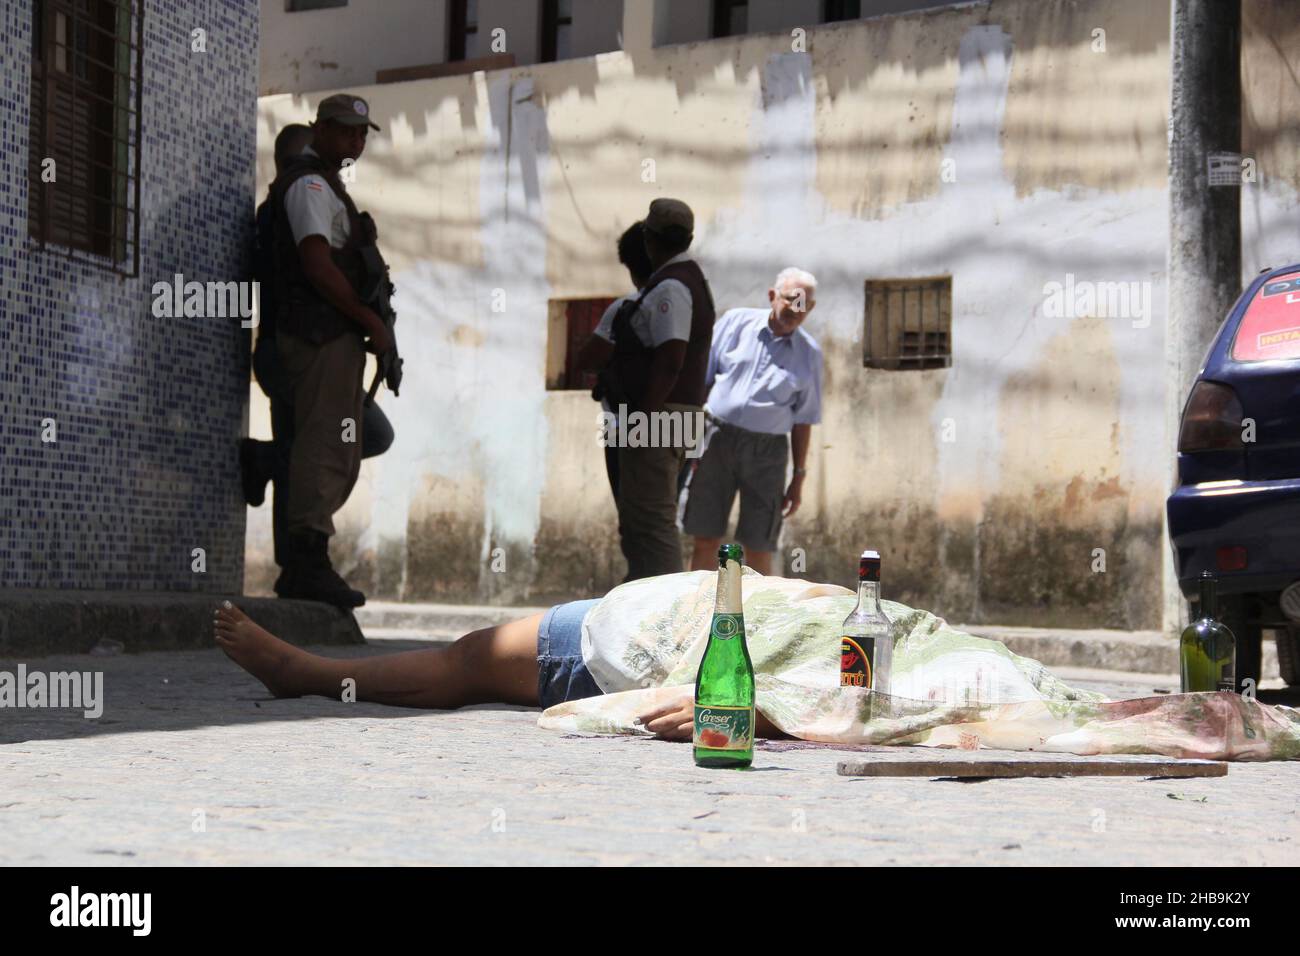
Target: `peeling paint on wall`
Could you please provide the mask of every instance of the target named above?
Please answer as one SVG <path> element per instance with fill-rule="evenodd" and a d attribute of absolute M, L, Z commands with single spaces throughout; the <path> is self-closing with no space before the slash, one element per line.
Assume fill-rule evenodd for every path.
<path fill-rule="evenodd" d="M 846 582 L 864 545 L 886 553 L 886 592 L 959 621 L 1136 627 L 1159 626 L 1161 523 L 1169 448 L 1164 415 L 1165 123 L 1168 107 L 1168 16 L 1108 0 L 1057 7 L 1018 0 L 811 30 L 809 55 L 789 53 L 788 37 L 752 37 L 362 90 L 385 133 L 373 135 L 353 190 L 363 208 L 373 208 L 394 265 L 407 383 L 400 398 L 382 397 L 398 432 L 390 454 L 364 466 L 360 489 L 341 517 L 340 559 L 357 561 L 380 595 L 446 599 L 557 600 L 601 593 L 623 576 L 591 399 L 544 389 L 549 299 L 625 293 L 628 279 L 613 254 L 616 237 L 659 194 L 684 198 L 697 210 L 696 249 L 720 309 L 761 304 L 777 270 L 794 263 L 819 276 L 818 304 L 807 324 L 826 356 L 825 421 L 814 430 L 804 507 L 782 534 L 783 559 L 802 547 L 809 577 Z M 952 368 L 892 373 L 861 367 L 864 280 L 941 275 L 952 276 Z M 1110 315 L 1095 303 L 1058 319 L 1045 306 L 1048 286 L 1070 283 L 1138 282 L 1150 298 L 1146 314 Z M 280 96 L 263 100 L 265 148 L 272 130 L 315 104 Z M 267 545 L 265 514 L 252 517 L 248 562 Z M 1272 192 L 1259 222 L 1280 222 L 1287 198 Z M 1090 50 L 1091 24 L 1109 26 L 1105 55 Z M 1106 571 L 1093 570 L 1094 549 L 1106 550 Z M 941 160 L 954 160 L 955 179 L 940 178 Z M 655 159 L 653 181 L 642 178 L 644 159 Z M 490 570 L 498 547 L 507 570 Z"/>

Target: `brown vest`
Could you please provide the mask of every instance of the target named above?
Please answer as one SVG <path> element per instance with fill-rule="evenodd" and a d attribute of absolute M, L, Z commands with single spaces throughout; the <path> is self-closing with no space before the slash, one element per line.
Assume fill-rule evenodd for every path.
<path fill-rule="evenodd" d="M 349 237 L 342 249 L 331 249 L 331 257 L 354 289 L 360 294 L 366 274 L 360 250 L 365 237 L 360 215 L 335 171 L 314 155 L 304 154 L 294 158 L 286 169 L 270 186 L 270 199 L 274 207 L 274 282 L 277 327 L 318 345 L 348 333 L 363 334 L 359 326 L 335 308 L 319 294 L 306 276 L 284 205 L 284 199 L 291 185 L 306 175 L 315 174 L 322 176 L 346 207 L 349 218 Z"/>
<path fill-rule="evenodd" d="M 694 259 L 663 266 L 642 290 L 632 308 L 621 309 L 613 324 L 614 350 L 608 370 L 606 396 L 613 403 L 627 402 L 638 407 L 648 380 L 654 350 L 644 345 L 631 327 L 630 320 L 648 294 L 661 282 L 672 279 L 682 282 L 691 294 L 692 306 L 691 326 L 683 364 L 673 388 L 664 401 L 670 403 L 702 406 L 706 397 L 705 381 L 715 316 L 714 304 L 708 283 Z"/>

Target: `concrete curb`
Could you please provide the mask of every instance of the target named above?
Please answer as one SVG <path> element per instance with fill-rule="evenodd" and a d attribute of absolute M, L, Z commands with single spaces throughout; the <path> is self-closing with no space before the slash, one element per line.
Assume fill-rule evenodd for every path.
<path fill-rule="evenodd" d="M 1180 665 L 1177 641 L 1157 631 L 1075 630 L 983 625 L 954 625 L 957 629 L 1003 643 L 1016 654 L 1032 658 L 1049 667 L 1065 666 L 1134 673 L 1167 675 L 1180 673 Z M 1267 637 L 1263 640 L 1261 681 L 1280 677 L 1275 643 Z"/>
<path fill-rule="evenodd" d="M 133 591 L 0 590 L 0 657 L 64 654 L 106 654 L 212 648 L 212 613 L 221 600 L 230 600 L 266 629 L 295 645 L 364 644 L 360 628 L 351 614 L 323 603 L 214 594 Z"/>

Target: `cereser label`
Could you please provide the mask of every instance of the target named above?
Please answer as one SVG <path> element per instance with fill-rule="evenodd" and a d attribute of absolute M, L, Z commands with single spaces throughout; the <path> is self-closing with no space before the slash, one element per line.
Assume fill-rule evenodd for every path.
<path fill-rule="evenodd" d="M 841 648 L 841 686 L 872 688 L 872 668 L 875 645 L 875 638 L 843 636 Z"/>
<path fill-rule="evenodd" d="M 720 750 L 748 750 L 752 746 L 753 738 L 754 711 L 753 707 L 732 707 L 704 706 L 696 704 L 694 711 L 694 744 L 698 747 Z"/>

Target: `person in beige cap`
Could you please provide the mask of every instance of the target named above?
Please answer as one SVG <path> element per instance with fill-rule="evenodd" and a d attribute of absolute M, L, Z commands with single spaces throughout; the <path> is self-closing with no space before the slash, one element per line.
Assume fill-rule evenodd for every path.
<path fill-rule="evenodd" d="M 702 416 L 707 368 L 715 312 L 711 292 L 703 272 L 687 252 L 693 240 L 694 217 L 690 207 L 678 199 L 654 199 L 643 222 L 644 245 L 653 270 L 637 297 L 618 309 L 604 339 L 595 340 L 584 350 L 601 369 L 601 389 L 614 415 L 673 413 L 679 416 Z M 621 547 L 628 564 L 627 581 L 682 570 L 681 543 L 677 525 L 678 476 L 687 450 L 683 442 L 672 447 L 629 444 L 618 448 L 618 487 L 616 496 Z M 698 433 L 687 426 L 675 430 L 679 437 Z"/>
<path fill-rule="evenodd" d="M 270 188 L 275 209 L 274 250 L 277 354 L 284 373 L 284 393 L 293 415 L 292 442 L 289 450 L 285 566 L 276 589 L 281 597 L 318 600 L 347 608 L 364 604 L 365 594 L 349 587 L 329 563 L 328 542 L 335 529 L 331 516 L 345 503 L 359 473 L 362 450 L 365 352 L 388 358 L 396 355 L 394 332 L 365 301 L 365 290 L 373 289 L 377 252 L 372 220 L 357 210 L 338 173 L 345 164 L 361 158 L 369 129 L 378 130 L 365 99 L 347 93 L 329 96 L 319 103 L 309 146 L 287 163 Z"/>

